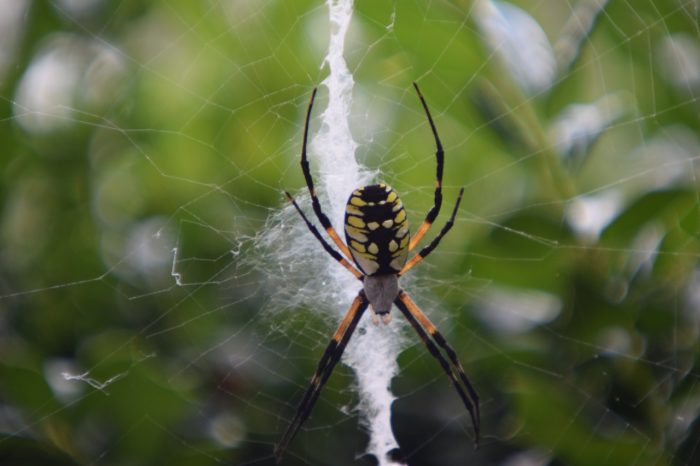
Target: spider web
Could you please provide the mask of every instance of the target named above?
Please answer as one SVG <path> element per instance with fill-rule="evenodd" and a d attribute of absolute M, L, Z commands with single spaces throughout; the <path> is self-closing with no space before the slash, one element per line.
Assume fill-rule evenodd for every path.
<path fill-rule="evenodd" d="M 272 450 L 292 417 L 329 338 L 358 290 L 358 283 L 323 252 L 281 193 L 288 189 L 314 219 L 299 165 L 304 116 L 312 88 L 320 86 L 311 126 L 311 163 L 323 205 L 340 232 L 347 193 L 367 180 L 385 180 L 400 193 L 414 230 L 432 204 L 435 172 L 434 142 L 411 81 L 420 83 L 446 150 L 443 210 L 426 241 L 442 227 L 461 185 L 466 192 L 454 227 L 435 252 L 401 282 L 451 342 L 481 397 L 482 442 L 474 451 L 470 418 L 440 367 L 396 311 L 391 325 L 373 326 L 366 316 L 309 418 L 290 446 L 284 464 L 393 464 L 386 452 L 397 445 L 406 464 L 695 464 L 700 456 L 698 341 L 700 322 L 697 170 L 700 33 L 697 0 L 331 2 L 336 7 L 351 6 L 347 33 L 329 19 L 329 6 L 321 2 L 245 1 L 177 2 L 29 1 L 0 1 L 0 67 L 4 141 L 0 313 L 0 460 L 8 464 L 273 464 Z"/>

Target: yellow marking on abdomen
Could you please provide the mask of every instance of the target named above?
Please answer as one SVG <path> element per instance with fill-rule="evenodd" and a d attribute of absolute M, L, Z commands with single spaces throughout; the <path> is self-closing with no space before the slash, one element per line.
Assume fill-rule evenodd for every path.
<path fill-rule="evenodd" d="M 351 238 L 356 240 L 362 243 L 366 243 L 368 239 L 365 234 L 366 230 L 361 230 L 357 228 L 353 227 L 349 225 L 345 225 L 345 231 L 347 235 Z"/>
<path fill-rule="evenodd" d="M 406 256 L 404 255 L 400 255 L 392 260 L 390 263 L 390 267 L 397 271 L 400 271 L 404 265 L 406 261 Z"/>
<path fill-rule="evenodd" d="M 352 240 L 351 239 L 350 244 L 351 248 L 361 253 L 365 253 L 366 251 L 366 249 L 364 245 L 356 241 Z"/>
<path fill-rule="evenodd" d="M 364 214 L 361 210 L 354 206 L 350 204 L 349 203 L 346 207 L 346 212 L 349 214 L 359 216 L 363 216 Z"/>
<path fill-rule="evenodd" d="M 351 225 L 352 226 L 359 228 L 363 228 L 366 226 L 364 221 L 361 219 L 357 217 L 352 216 L 348 216 L 347 219 L 347 223 Z"/>

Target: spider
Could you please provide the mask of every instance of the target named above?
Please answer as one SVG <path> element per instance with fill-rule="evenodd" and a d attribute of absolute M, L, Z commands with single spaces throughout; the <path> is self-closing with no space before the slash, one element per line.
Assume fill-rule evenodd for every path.
<path fill-rule="evenodd" d="M 427 104 L 416 82 L 414 86 L 428 119 L 436 144 L 437 171 L 434 204 L 414 236 L 410 235 L 404 207 L 396 192 L 389 186 L 383 183 L 365 186 L 352 192 L 346 205 L 344 227 L 347 244 L 343 242 L 322 210 L 315 191 L 307 157 L 307 143 L 310 117 L 317 89 L 313 90 L 306 115 L 301 157 L 301 166 L 312 201 L 312 207 L 319 221 L 340 252 L 327 242 L 303 212 L 291 194 L 285 191 L 286 196 L 300 215 L 308 228 L 329 254 L 364 284 L 328 344 L 293 419 L 275 450 L 277 462 L 281 461 L 286 449 L 310 414 L 314 405 L 368 306 L 371 310 L 373 323 L 378 324 L 380 318 L 384 324 L 390 323 L 392 303 L 399 309 L 414 329 L 430 353 L 440 364 L 452 383 L 470 414 L 477 447 L 479 440 L 480 413 L 478 396 L 466 375 L 456 353 L 439 331 L 405 291 L 399 287 L 398 279 L 430 254 L 453 225 L 465 188 L 461 189 L 450 217 L 436 237 L 408 261 L 408 253 L 414 249 L 436 219 L 442 205 L 442 180 L 444 164 L 444 151 Z M 448 360 L 444 357 L 439 348 L 447 354 Z"/>

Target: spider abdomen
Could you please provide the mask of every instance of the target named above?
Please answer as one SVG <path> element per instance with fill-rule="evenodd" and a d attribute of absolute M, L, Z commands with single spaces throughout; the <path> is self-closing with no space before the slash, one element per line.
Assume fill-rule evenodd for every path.
<path fill-rule="evenodd" d="M 345 222 L 345 230 L 346 240 L 354 261 L 364 274 L 370 275 L 396 274 L 401 270 L 407 259 L 410 234 L 408 228 L 408 223 L 403 205 L 396 192 L 390 186 L 383 184 L 369 185 L 354 191 L 350 196 L 346 205 Z"/>

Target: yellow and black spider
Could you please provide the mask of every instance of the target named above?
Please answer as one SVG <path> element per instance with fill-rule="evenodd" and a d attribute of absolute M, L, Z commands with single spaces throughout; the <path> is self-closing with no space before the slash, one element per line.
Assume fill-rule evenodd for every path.
<path fill-rule="evenodd" d="M 463 193 L 461 189 L 450 218 L 436 237 L 408 261 L 408 253 L 416 247 L 438 215 L 442 202 L 442 181 L 444 161 L 444 151 L 427 104 L 416 83 L 413 84 L 427 116 L 436 144 L 437 171 L 434 203 L 414 237 L 410 237 L 405 210 L 396 192 L 386 184 L 369 185 L 353 191 L 346 205 L 344 226 L 347 245 L 343 242 L 323 211 L 316 195 L 307 157 L 307 142 L 310 117 L 317 89 L 313 90 L 306 114 L 301 160 L 301 167 L 311 196 L 313 209 L 319 221 L 342 254 L 332 247 L 309 220 L 289 192 L 285 194 L 301 216 L 309 229 L 329 254 L 364 284 L 333 336 L 322 357 L 292 421 L 275 450 L 275 457 L 280 461 L 287 447 L 309 415 L 324 386 L 341 356 L 365 310 L 370 306 L 375 324 L 381 319 L 385 325 L 391 321 L 390 311 L 393 303 L 400 310 L 419 336 L 432 356 L 436 358 L 450 379 L 471 416 L 477 447 L 479 440 L 480 413 L 478 396 L 468 379 L 455 352 L 438 330 L 404 290 L 399 288 L 398 278 L 421 261 L 436 248 L 442 238 L 452 227 Z M 439 348 L 444 350 L 450 361 L 444 357 Z"/>

